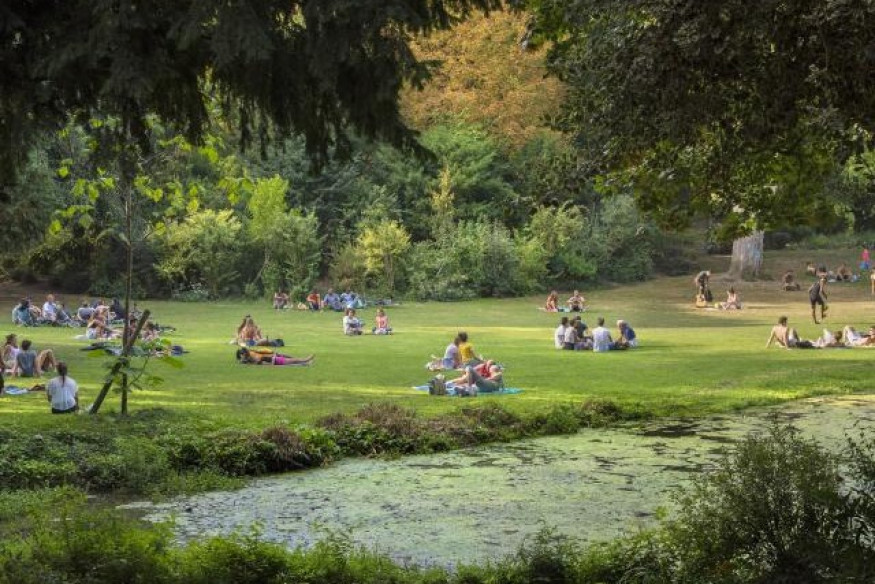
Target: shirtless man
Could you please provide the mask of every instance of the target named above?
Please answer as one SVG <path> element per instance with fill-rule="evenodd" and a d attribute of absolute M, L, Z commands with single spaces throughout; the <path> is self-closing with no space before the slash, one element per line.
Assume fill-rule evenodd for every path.
<path fill-rule="evenodd" d="M 779 346 L 788 349 L 795 347 L 799 339 L 795 329 L 788 327 L 788 320 L 786 316 L 781 316 L 775 326 L 771 329 L 771 333 L 767 342 L 766 347 L 770 347 L 776 341 Z"/>

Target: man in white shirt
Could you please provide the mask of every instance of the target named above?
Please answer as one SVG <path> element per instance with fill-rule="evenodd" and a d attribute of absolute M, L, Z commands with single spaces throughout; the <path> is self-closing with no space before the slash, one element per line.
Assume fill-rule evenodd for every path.
<path fill-rule="evenodd" d="M 48 401 L 51 403 L 51 410 L 53 414 L 75 413 L 79 409 L 78 387 L 77 382 L 67 375 L 67 366 L 65 362 L 58 362 L 57 367 L 58 376 L 50 380 L 46 386 L 46 393 Z"/>
<path fill-rule="evenodd" d="M 600 316 L 597 320 L 597 327 L 592 330 L 593 342 L 593 352 L 601 352 L 610 351 L 612 344 L 612 339 L 609 330 L 604 325 L 604 318 Z"/>
<path fill-rule="evenodd" d="M 53 294 L 48 294 L 42 308 L 42 316 L 43 320 L 55 323 L 57 320 L 57 308 Z"/>
<path fill-rule="evenodd" d="M 562 317 L 559 326 L 555 329 L 554 334 L 554 343 L 556 349 L 563 349 L 565 340 L 566 331 L 569 325 L 569 321 L 568 317 Z"/>

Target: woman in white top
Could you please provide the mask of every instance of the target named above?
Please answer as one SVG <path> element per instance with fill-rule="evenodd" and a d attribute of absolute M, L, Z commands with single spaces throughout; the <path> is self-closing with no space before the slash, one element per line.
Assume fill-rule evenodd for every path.
<path fill-rule="evenodd" d="M 569 321 L 568 317 L 562 317 L 559 326 L 555 329 L 554 334 L 554 344 L 556 349 L 563 349 L 564 344 L 565 340 L 565 334 L 567 329 L 569 325 Z"/>
<path fill-rule="evenodd" d="M 78 385 L 72 378 L 67 376 L 68 369 L 65 362 L 58 362 L 57 367 L 58 376 L 50 380 L 46 387 L 47 400 L 51 403 L 51 410 L 53 414 L 76 413 L 79 408 Z"/>

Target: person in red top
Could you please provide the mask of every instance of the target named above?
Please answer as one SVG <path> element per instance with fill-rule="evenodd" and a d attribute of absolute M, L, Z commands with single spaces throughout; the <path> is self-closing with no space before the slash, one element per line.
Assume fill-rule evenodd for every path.
<path fill-rule="evenodd" d="M 322 307 L 320 295 L 314 290 L 312 290 L 306 298 L 306 301 L 309 309 L 315 311 L 321 310 Z"/>

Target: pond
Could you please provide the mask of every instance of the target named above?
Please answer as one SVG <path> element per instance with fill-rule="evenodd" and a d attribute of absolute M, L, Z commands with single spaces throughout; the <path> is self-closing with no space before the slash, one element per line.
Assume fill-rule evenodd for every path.
<path fill-rule="evenodd" d="M 211 492 L 159 504 L 135 503 L 123 506 L 145 514 L 146 519 L 158 522 L 173 517 L 180 541 L 212 534 L 247 533 L 256 525 L 261 538 L 294 547 L 308 545 L 332 532 L 347 533 L 355 543 L 386 553 L 397 561 L 424 565 L 470 563 L 499 558 L 515 551 L 524 539 L 545 525 L 584 541 L 604 540 L 652 525 L 659 507 L 671 509 L 670 492 L 685 485 L 691 476 L 708 468 L 723 451 L 751 431 L 765 431 L 773 421 L 791 422 L 804 433 L 833 448 L 841 445 L 846 432 L 856 427 L 875 428 L 875 396 L 852 396 L 806 400 L 783 406 L 691 421 L 662 420 L 632 429 L 592 429 L 568 436 L 544 438 L 435 455 L 413 456 L 395 460 L 350 459 L 322 469 L 253 480 L 245 488 L 230 492 Z"/>

